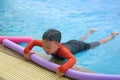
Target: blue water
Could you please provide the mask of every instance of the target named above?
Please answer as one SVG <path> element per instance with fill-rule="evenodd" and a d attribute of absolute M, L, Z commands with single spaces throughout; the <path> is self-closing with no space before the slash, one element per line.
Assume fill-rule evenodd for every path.
<path fill-rule="evenodd" d="M 98 29 L 95 33 L 91 34 L 85 42 L 90 42 L 97 41 L 109 35 L 112 31 L 116 31 L 120 32 L 120 0 L 111 0 L 113 1 L 107 0 L 0 0 L 0 35 L 17 36 L 31 36 L 35 39 L 41 39 L 41 37 L 45 30 L 49 29 L 50 28 L 54 28 L 60 30 L 62 34 L 62 42 L 65 42 L 71 39 L 79 39 L 84 35 L 86 31 L 93 27 L 97 28 Z M 117 35 L 116 37 L 107 43 L 99 46 L 93 49 L 87 51 L 81 52 L 75 55 L 77 61 L 76 65 L 86 68 L 93 71 L 97 73 L 114 74 L 120 74 L 120 61 L 120 35 Z M 38 47 L 34 49 L 40 52 L 45 53 L 43 50 Z"/>

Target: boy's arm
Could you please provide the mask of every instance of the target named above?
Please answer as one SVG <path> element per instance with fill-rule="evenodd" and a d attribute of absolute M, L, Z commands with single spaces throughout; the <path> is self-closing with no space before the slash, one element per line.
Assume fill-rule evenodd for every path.
<path fill-rule="evenodd" d="M 67 60 L 67 62 L 66 62 L 62 65 L 59 67 L 58 66 L 58 70 L 62 73 L 65 73 L 68 69 L 74 67 L 72 66 L 76 63 L 76 59 L 75 58 L 70 51 L 66 48 L 62 49 L 60 52 L 60 56 L 65 57 Z"/>
<path fill-rule="evenodd" d="M 61 73 L 65 73 L 68 69 L 74 67 L 72 66 L 76 63 L 76 59 L 73 57 L 69 58 L 68 58 L 66 63 L 65 63 L 59 67 L 58 68 Z"/>
<path fill-rule="evenodd" d="M 34 46 L 38 46 L 42 47 L 42 41 L 40 40 L 32 40 L 32 42 L 31 40 L 25 48 L 24 51 L 25 55 L 26 53 L 27 55 Z"/>
<path fill-rule="evenodd" d="M 24 55 L 25 59 L 29 60 L 29 56 L 31 53 L 30 54 L 31 49 L 35 46 L 39 46 L 42 47 L 42 41 L 40 40 L 32 40 L 32 42 L 31 40 L 25 48 L 24 51 Z"/>

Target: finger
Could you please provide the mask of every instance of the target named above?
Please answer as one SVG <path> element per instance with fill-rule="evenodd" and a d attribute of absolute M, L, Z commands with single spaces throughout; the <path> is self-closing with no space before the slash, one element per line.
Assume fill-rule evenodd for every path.
<path fill-rule="evenodd" d="M 61 75 L 57 73 L 56 74 L 56 75 L 59 79 L 61 76 Z"/>
<path fill-rule="evenodd" d="M 27 60 L 31 60 L 29 58 L 29 54 L 24 54 L 24 58 Z"/>
<path fill-rule="evenodd" d="M 60 72 L 55 73 L 58 74 L 59 77 L 62 77 L 64 74 Z"/>
<path fill-rule="evenodd" d="M 59 74 L 61 78 L 64 74 L 62 73 L 61 73 Z"/>
<path fill-rule="evenodd" d="M 58 74 L 55 74 L 56 77 L 55 80 L 59 80 L 57 79 L 60 78 Z"/>
<path fill-rule="evenodd" d="M 30 54 L 35 54 L 35 51 L 31 51 Z"/>

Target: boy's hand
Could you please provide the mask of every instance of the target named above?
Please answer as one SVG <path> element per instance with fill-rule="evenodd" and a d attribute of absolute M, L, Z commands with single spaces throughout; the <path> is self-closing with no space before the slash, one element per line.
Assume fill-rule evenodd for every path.
<path fill-rule="evenodd" d="M 56 70 L 56 74 L 60 77 L 61 77 L 65 74 L 61 72 L 60 72 L 58 68 L 54 69 Z"/>
<path fill-rule="evenodd" d="M 26 53 L 28 54 L 24 53 L 24 57 L 26 60 L 30 60 L 29 57 L 30 53 Z"/>
<path fill-rule="evenodd" d="M 34 54 L 36 52 L 32 51 L 28 53 L 26 53 L 28 54 L 24 53 L 24 57 L 26 60 L 30 60 L 30 54 Z"/>

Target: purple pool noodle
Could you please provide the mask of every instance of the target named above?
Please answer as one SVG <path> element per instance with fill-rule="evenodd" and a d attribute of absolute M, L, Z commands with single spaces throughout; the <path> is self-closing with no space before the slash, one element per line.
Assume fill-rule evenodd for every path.
<path fill-rule="evenodd" d="M 89 73 L 81 72 L 71 69 L 69 69 L 66 73 L 65 75 L 74 79 L 81 80 L 120 80 L 120 75 L 116 75 L 102 74 L 97 74 Z M 30 57 L 31 60 L 36 63 L 49 69 L 55 72 L 55 70 L 59 65 L 44 59 L 41 57 L 35 54 L 31 54 Z M 5 39 L 4 39 L 2 43 L 4 43 L 2 44 L 13 50 L 18 52 L 23 55 L 24 53 L 23 52 L 24 48 L 21 46 L 9 40 Z"/>

